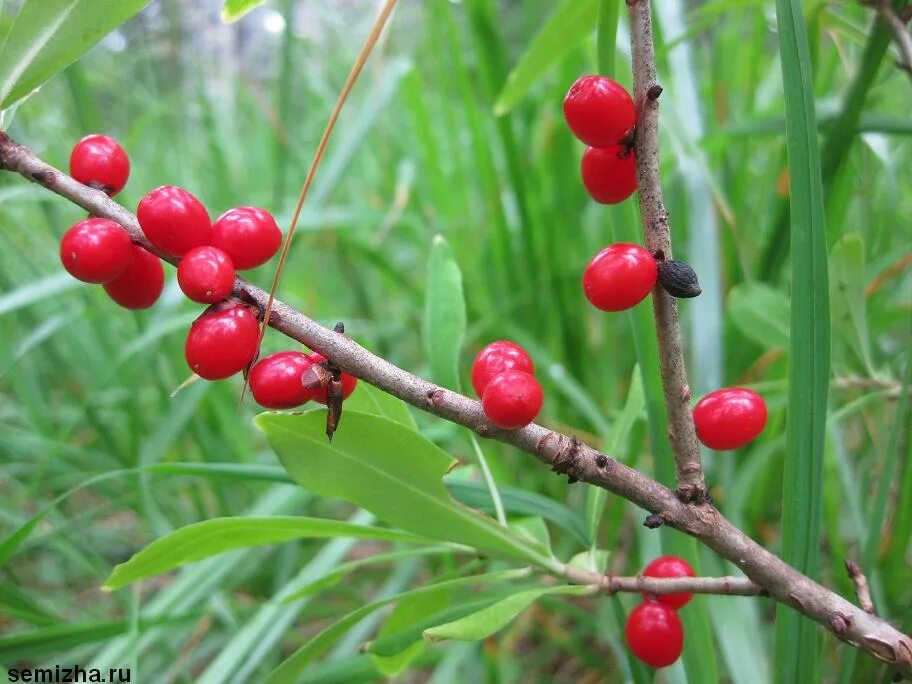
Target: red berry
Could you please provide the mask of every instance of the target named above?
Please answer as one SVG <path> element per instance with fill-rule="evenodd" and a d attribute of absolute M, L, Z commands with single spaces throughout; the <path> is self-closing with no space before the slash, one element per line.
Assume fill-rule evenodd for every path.
<path fill-rule="evenodd" d="M 682 654 L 684 638 L 683 626 L 676 612 L 664 604 L 653 601 L 648 601 L 638 605 L 630 614 L 626 623 L 625 632 L 628 647 L 638 659 L 655 668 L 665 667 L 674 663 Z"/>
<path fill-rule="evenodd" d="M 482 396 L 482 405 L 485 415 L 497 426 L 504 429 L 516 429 L 524 427 L 533 421 L 538 414 L 543 404 L 543 394 L 540 384 L 531 374 L 517 370 L 507 370 L 497 375 L 487 383 Z"/>
<path fill-rule="evenodd" d="M 619 243 L 604 248 L 588 263 L 583 276 L 583 289 L 588 300 L 596 307 L 604 311 L 620 311 L 631 308 L 644 299 L 655 285 L 658 271 L 655 259 L 648 251 L 638 245 L 626 243 Z"/>
<path fill-rule="evenodd" d="M 177 270 L 177 276 L 179 285 L 188 298 L 195 302 L 206 303 L 214 303 L 227 297 L 233 290 L 235 271 L 231 260 L 225 252 L 213 246 L 199 246 L 190 250 L 182 257 Z"/>
<path fill-rule="evenodd" d="M 502 340 L 490 343 L 479 352 L 472 365 L 471 374 L 472 383 L 476 393 L 480 398 L 483 394 L 484 389 L 493 377 L 507 370 L 518 370 L 534 375 L 534 365 L 528 353 L 519 345 L 510 341 Z"/>
<path fill-rule="evenodd" d="M 607 147 L 618 144 L 636 122 L 636 110 L 633 100 L 624 87 L 606 76 L 589 75 L 578 78 L 570 88 L 563 102 L 563 110 L 568 125 L 576 137 L 586 144 L 595 147 Z"/>
<path fill-rule="evenodd" d="M 256 354 L 259 342 L 259 323 L 257 317 L 251 308 L 245 305 L 226 301 L 214 305 L 205 311 L 191 326 L 185 344 L 185 358 L 191 370 L 204 379 L 215 380 L 227 378 L 247 367 Z"/>
<path fill-rule="evenodd" d="M 690 565 L 683 559 L 672 556 L 662 556 L 653 560 L 644 570 L 643 575 L 647 577 L 665 578 L 694 577 L 695 573 Z M 691 600 L 693 595 L 689 593 L 654 595 L 643 593 L 644 599 L 653 599 L 676 610 L 684 606 Z"/>
<path fill-rule="evenodd" d="M 582 156 L 581 165 L 581 175 L 584 186 L 592 199 L 603 204 L 616 204 L 628 199 L 637 189 L 635 158 L 632 150 L 626 153 L 623 147 L 616 145 L 608 148 L 588 147 Z"/>
<path fill-rule="evenodd" d="M 356 387 L 358 378 L 343 372 L 341 376 L 343 399 L 348 398 L 352 393 Z M 313 400 L 325 405 L 327 401 L 328 390 L 324 386 L 313 390 Z M 318 352 L 313 352 L 307 356 L 312 364 L 322 363 L 327 359 Z"/>
<path fill-rule="evenodd" d="M 292 351 L 284 351 L 267 356 L 256 363 L 252 368 L 248 378 L 252 394 L 256 402 L 265 408 L 274 409 L 283 409 L 294 408 L 314 398 L 314 391 L 303 387 L 302 378 L 305 371 L 313 365 L 314 361 L 302 352 Z"/>
<path fill-rule="evenodd" d="M 103 135 L 89 135 L 82 138 L 73 148 L 70 158 L 70 175 L 79 182 L 103 191 L 110 196 L 116 195 L 125 185 L 129 176 L 130 168 L 129 158 L 124 150 L 113 138 Z"/>
<path fill-rule="evenodd" d="M 64 235 L 61 241 L 60 256 L 64 267 L 74 277 L 87 283 L 103 283 L 111 280 L 121 274 L 129 265 L 133 258 L 132 245 L 129 235 L 121 226 L 110 220 L 102 218 L 91 218 L 74 224 Z"/>
<path fill-rule="evenodd" d="M 137 218 L 144 233 L 151 243 L 165 253 L 175 256 L 182 256 L 193 247 L 212 244 L 213 235 L 210 217 L 204 205 L 193 195 L 184 189 L 173 186 L 162 186 L 148 193 L 140 202 L 137 209 Z"/>
<path fill-rule="evenodd" d="M 699 401 L 692 412 L 698 438 L 707 447 L 717 450 L 727 450 L 740 448 L 755 439 L 764 429 L 767 418 L 767 410 L 765 402 L 759 394 L 744 388 L 725 388 L 709 393 Z"/>
<path fill-rule="evenodd" d="M 104 283 L 103 288 L 116 303 L 128 309 L 144 309 L 150 307 L 156 302 L 164 287 L 164 270 L 160 260 L 154 255 L 139 246 L 132 245 L 132 260 L 125 270 L 114 279 Z"/>
<path fill-rule="evenodd" d="M 214 244 L 228 253 L 238 270 L 246 270 L 262 265 L 275 255 L 281 245 L 282 235 L 272 215 L 263 209 L 252 207 L 239 207 L 228 211 L 218 218 L 213 227 L 214 237 Z"/>

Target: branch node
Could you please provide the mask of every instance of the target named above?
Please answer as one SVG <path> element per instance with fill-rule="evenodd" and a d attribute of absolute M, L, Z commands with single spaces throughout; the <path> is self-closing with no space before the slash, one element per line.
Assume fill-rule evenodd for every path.
<path fill-rule="evenodd" d="M 662 85 L 657 84 L 653 84 L 647 91 L 646 96 L 648 100 L 653 101 L 657 100 L 663 91 Z"/>
<path fill-rule="evenodd" d="M 665 521 L 664 515 L 660 514 L 649 514 L 644 520 L 643 525 L 650 529 L 655 529 L 663 525 Z"/>
<path fill-rule="evenodd" d="M 605 468 L 608 464 L 608 458 L 603 454 L 600 453 L 595 456 L 595 463 L 596 467 L 600 468 Z"/>

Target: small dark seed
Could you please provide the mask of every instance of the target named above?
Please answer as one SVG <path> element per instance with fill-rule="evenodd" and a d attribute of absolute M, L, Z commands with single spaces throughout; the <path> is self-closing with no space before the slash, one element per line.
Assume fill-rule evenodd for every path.
<path fill-rule="evenodd" d="M 702 291 L 699 285 L 696 273 L 689 265 L 683 262 L 674 260 L 658 261 L 659 279 L 664 289 L 671 295 L 678 298 L 692 298 L 698 296 Z"/>

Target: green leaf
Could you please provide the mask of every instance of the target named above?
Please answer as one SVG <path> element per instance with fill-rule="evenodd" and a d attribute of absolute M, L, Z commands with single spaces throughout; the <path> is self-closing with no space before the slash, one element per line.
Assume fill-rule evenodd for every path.
<path fill-rule="evenodd" d="M 378 638 L 395 633 L 445 609 L 449 605 L 452 595 L 452 588 L 443 587 L 426 593 L 401 599 L 378 632 Z M 380 672 L 386 677 L 395 677 L 407 668 L 412 661 L 423 653 L 427 643 L 419 636 L 414 642 L 397 653 L 390 655 L 371 654 L 372 659 Z"/>
<path fill-rule="evenodd" d="M 598 0 L 564 0 L 529 45 L 517 64 L 509 74 L 503 87 L 494 104 L 494 112 L 496 116 L 503 116 L 513 109 L 549 68 L 561 60 L 591 35 L 590 28 L 595 24 L 598 13 Z"/>
<path fill-rule="evenodd" d="M 789 299 L 784 293 L 763 283 L 741 283 L 730 290 L 728 298 L 728 312 L 730 319 L 744 336 L 764 348 L 774 347 L 787 349 L 789 338 Z"/>
<path fill-rule="evenodd" d="M 431 370 L 431 379 L 437 384 L 455 390 L 459 390 L 458 359 L 465 335 L 466 315 L 461 272 L 449 245 L 443 236 L 437 234 L 433 241 L 427 267 L 427 284 L 425 304 L 423 338 Z"/>
<path fill-rule="evenodd" d="M 116 589 L 136 581 L 168 571 L 188 563 L 238 548 L 278 543 L 304 538 L 350 537 L 399 541 L 418 543 L 427 541 L 406 532 L 325 519 L 289 516 L 260 518 L 252 517 L 218 518 L 183 527 L 153 542 L 123 564 L 117 565 L 105 584 L 106 589 Z"/>
<path fill-rule="evenodd" d="M 78 58 L 103 37 L 143 8 L 150 0 L 25 0 L 0 50 L 0 109 L 5 109 L 34 90 Z"/>
<path fill-rule="evenodd" d="M 843 236 L 832 249 L 830 256 L 830 268 L 832 276 L 831 289 L 831 299 L 833 326 L 840 333 L 840 337 L 847 340 L 870 375 L 875 375 L 872 362 L 864 291 L 866 283 L 864 242 L 861 236 L 853 233 Z"/>
<path fill-rule="evenodd" d="M 463 640 L 481 640 L 500 630 L 536 600 L 547 594 L 557 594 L 582 596 L 593 592 L 593 588 L 584 586 L 563 586 L 530 589 L 516 593 L 492 605 L 459 619 L 424 630 L 424 637 L 431 641 L 439 641 L 448 639 Z"/>
<path fill-rule="evenodd" d="M 406 403 L 396 397 L 381 390 L 365 382 L 361 382 L 354 393 L 345 401 L 345 409 L 385 417 L 413 430 L 417 430 L 416 422 Z"/>
<path fill-rule="evenodd" d="M 226 0 L 221 11 L 221 18 L 224 23 L 231 23 L 236 21 L 257 7 L 265 3 L 267 0 Z"/>
<path fill-rule="evenodd" d="M 491 519 L 454 501 L 443 485 L 442 478 L 457 462 L 422 435 L 386 418 L 346 410 L 332 444 L 324 436 L 326 410 L 317 410 L 295 415 L 263 413 L 254 419 L 255 425 L 264 432 L 289 474 L 307 490 L 328 498 L 340 498 L 359 505 L 390 524 L 433 539 L 464 544 L 496 555 L 517 558 L 547 567 L 553 564 L 547 550 L 504 529 Z"/>
<path fill-rule="evenodd" d="M 792 260 L 789 392 L 787 415 L 787 449 L 784 462 L 782 508 L 782 558 L 812 579 L 817 577 L 820 559 L 821 514 L 824 446 L 830 361 L 830 332 L 827 260 L 827 239 L 811 69 L 811 60 L 801 2 L 797 0 L 777 0 L 777 23 L 786 112 L 786 138 L 789 168 Z M 820 666 L 820 627 L 790 608 L 781 605 L 777 607 L 775 681 L 780 683 L 818 681 Z"/>

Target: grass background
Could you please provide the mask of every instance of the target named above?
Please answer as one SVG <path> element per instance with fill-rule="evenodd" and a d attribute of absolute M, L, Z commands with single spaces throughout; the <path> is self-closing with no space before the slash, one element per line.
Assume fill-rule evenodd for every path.
<path fill-rule="evenodd" d="M 138 667 L 140 681 L 255 681 L 326 621 L 366 602 L 441 574 L 452 561 L 420 559 L 367 568 L 344 585 L 288 610 L 268 602 L 301 569 L 377 552 L 378 544 L 312 541 L 226 554 L 135 590 L 98 591 L 113 566 L 174 527 L 220 515 L 288 513 L 348 518 L 352 509 L 273 482 L 133 470 L 155 464 L 277 464 L 250 421 L 258 410 L 248 401 L 237 410 L 240 380 L 193 384 L 172 399 L 171 392 L 189 375 L 182 357 L 183 334 L 200 309 L 182 298 L 172 275 L 162 300 L 148 312 L 128 313 L 62 273 L 57 256 L 58 237 L 81 216 L 77 209 L 18 177 L 0 176 L 0 520 L 4 537 L 72 488 L 89 483 L 52 508 L 0 570 L 0 665 L 78 662 Z M 420 335 L 432 239 L 445 235 L 462 270 L 469 326 L 462 361 L 463 386 L 475 351 L 492 339 L 513 338 L 532 352 L 547 395 L 542 420 L 663 478 L 670 470 L 650 436 L 644 404 L 659 402 L 647 372 L 645 401 L 637 402 L 636 345 L 654 346 L 647 302 L 630 315 L 607 316 L 587 306 L 578 281 L 588 259 L 606 243 L 640 234 L 633 202 L 609 209 L 590 202 L 578 179 L 581 148 L 561 120 L 561 98 L 576 76 L 603 68 L 630 86 L 626 25 L 622 15 L 614 51 L 603 7 L 601 41 L 596 41 L 597 2 L 580 3 L 580 18 L 559 35 L 562 54 L 501 117 L 494 111 L 509 74 L 556 8 L 552 2 L 403 2 L 343 114 L 313 189 L 279 295 L 327 325 L 343 319 L 352 337 L 406 369 L 429 375 Z M 720 509 L 753 537 L 779 552 L 789 357 L 790 266 L 784 97 L 774 2 L 660 2 L 655 7 L 658 70 L 662 86 L 662 171 L 677 256 L 695 265 L 705 294 L 680 306 L 694 397 L 723 385 L 747 385 L 764 393 L 771 412 L 763 437 L 737 453 L 705 455 L 707 474 Z M 803 3 L 821 148 L 831 314 L 832 359 L 823 463 L 819 474 L 822 532 L 818 553 L 821 581 L 850 597 L 843 558 L 864 558 L 879 613 L 909 630 L 912 455 L 896 400 L 908 387 L 912 309 L 909 81 L 877 47 L 869 10 L 849 1 Z M 148 189 L 171 182 L 197 193 L 215 216 L 232 206 L 254 204 L 271 209 L 285 228 L 311 153 L 377 6 L 372 2 L 271 2 L 229 27 L 218 22 L 218 4 L 161 0 L 151 6 L 18 107 L 6 124 L 12 136 L 64 169 L 71 146 L 82 134 L 105 131 L 122 141 L 134 165 L 122 202 L 131 209 Z M 651 674 L 628 665 L 620 635 L 623 614 L 636 597 L 594 603 L 547 598 L 489 643 L 435 646 L 421 655 L 403 681 L 649 681 Z M 705 629 L 689 625 L 685 662 L 658 675 L 662 681 L 772 681 L 774 607 L 763 601 L 713 597 L 693 601 Z M 585 521 L 589 495 L 510 449 L 483 444 L 497 484 L 546 495 Z M 610 497 L 598 533 L 614 571 L 636 573 L 657 551 L 657 541 L 638 527 L 643 513 Z M 380 623 L 367 621 L 306 674 L 310 681 L 374 681 L 378 664 L 358 649 Z M 877 681 L 887 673 L 823 637 L 818 672 L 825 681 Z M 458 429 L 416 414 L 424 432 L 466 464 L 456 477 L 479 481 L 474 456 Z M 564 559 L 584 549 L 577 538 L 552 524 L 554 551 Z M 702 573 L 731 572 L 711 556 L 701 557 Z M 288 341 L 270 332 L 265 351 L 288 348 Z M 250 276 L 264 287 L 272 276 L 269 264 Z M 9 25 L 13 4 L 5 3 L 2 31 Z"/>

